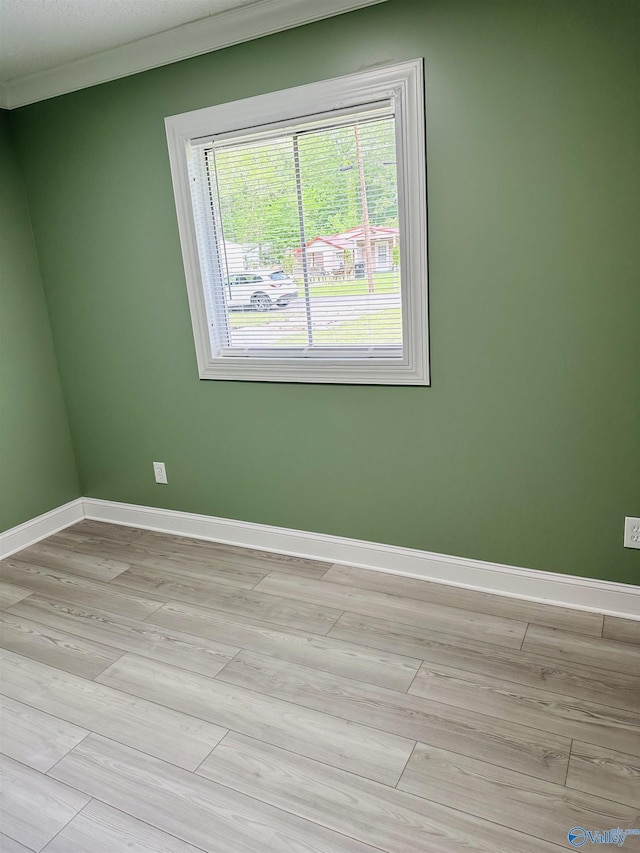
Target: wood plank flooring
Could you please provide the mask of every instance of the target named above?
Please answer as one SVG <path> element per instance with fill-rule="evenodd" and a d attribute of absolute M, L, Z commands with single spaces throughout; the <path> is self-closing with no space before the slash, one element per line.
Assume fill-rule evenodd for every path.
<path fill-rule="evenodd" d="M 381 573 L 353 567 L 333 566 L 324 576 L 324 580 L 384 592 L 492 615 L 505 616 L 505 601 L 501 596 L 410 578 Z M 602 635 L 602 616 L 596 613 L 559 607 L 512 599 L 509 604 L 510 618 L 598 636 Z"/>
<path fill-rule="evenodd" d="M 577 825 L 589 830 L 640 829 L 640 622 L 454 588 L 425 581 L 85 520 L 0 562 L 0 760 L 4 781 L 0 804 L 0 853 L 400 853 L 559 853 L 570 848 L 566 832 Z M 640 834 L 626 838 L 623 850 L 640 852 Z"/>
<path fill-rule="evenodd" d="M 16 603 L 30 594 L 30 590 L 22 588 L 10 583 L 0 582 L 0 611 Z"/>
<path fill-rule="evenodd" d="M 9 837 L 19 841 L 34 851 L 40 850 L 90 801 L 90 796 L 81 793 L 76 789 L 59 782 L 49 776 L 31 769 L 19 762 L 4 756 L 0 756 L 0 772 L 2 780 L 2 792 L 0 796 L 0 807 L 2 814 L 2 829 Z"/>
<path fill-rule="evenodd" d="M 609 616 L 605 616 L 604 621 L 603 636 L 612 639 L 630 643 L 640 644 L 640 621 L 613 617 Z"/>
<path fill-rule="evenodd" d="M 0 694 L 0 712 L 2 752 L 7 756 L 21 762 L 34 769 L 46 772 L 61 758 L 89 734 L 89 730 L 72 724 Z"/>

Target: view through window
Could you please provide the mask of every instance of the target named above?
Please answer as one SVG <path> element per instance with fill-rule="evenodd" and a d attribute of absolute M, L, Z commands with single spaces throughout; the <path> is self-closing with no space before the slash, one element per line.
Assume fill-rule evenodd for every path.
<path fill-rule="evenodd" d="M 216 345 L 229 355 L 260 352 L 306 355 L 341 352 L 341 356 L 401 357 L 403 344 L 400 274 L 400 241 L 395 123 L 390 106 L 317 120 L 289 128 L 217 139 L 202 144 L 200 166 L 206 178 L 208 210 L 203 217 L 203 227 L 214 234 L 206 243 L 211 247 L 218 274 L 210 277 L 208 303 Z"/>

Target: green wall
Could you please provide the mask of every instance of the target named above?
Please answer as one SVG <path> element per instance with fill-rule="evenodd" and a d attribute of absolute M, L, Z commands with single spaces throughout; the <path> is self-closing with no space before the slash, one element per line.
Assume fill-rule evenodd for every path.
<path fill-rule="evenodd" d="M 640 554 L 622 548 L 623 517 L 640 513 L 637 369 L 640 362 L 639 213 L 639 7 L 637 2 L 598 0 L 393 0 L 373 7 L 20 109 L 15 124 L 83 489 L 86 495 L 355 537 L 524 566 L 629 582 L 639 580 Z M 321 386 L 198 381 L 163 127 L 167 115 L 419 56 L 426 59 L 431 286 L 432 388 Z M 170 484 L 154 485 L 151 460 L 165 460 Z"/>
<path fill-rule="evenodd" d="M 42 285 L 24 188 L 12 144 L 8 113 L 0 110 L 0 532 L 78 497 L 80 492 Z"/>

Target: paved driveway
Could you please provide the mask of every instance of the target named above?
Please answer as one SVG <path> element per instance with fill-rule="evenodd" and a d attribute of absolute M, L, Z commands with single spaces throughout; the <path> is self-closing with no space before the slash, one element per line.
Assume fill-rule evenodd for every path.
<path fill-rule="evenodd" d="M 263 314 L 248 313 L 247 318 L 251 320 L 245 325 L 234 323 L 232 334 L 233 344 L 244 346 L 257 346 L 266 342 L 274 343 L 283 337 L 306 330 L 306 304 L 304 298 L 300 297 L 284 308 L 277 307 Z M 357 320 L 365 316 L 384 310 L 401 307 L 401 298 L 399 293 L 375 294 L 353 296 L 329 296 L 311 297 L 311 307 L 315 330 L 328 329 L 344 322 Z M 256 317 L 264 318 L 264 323 L 256 323 Z M 234 313 L 234 317 L 242 317 L 241 312 Z"/>

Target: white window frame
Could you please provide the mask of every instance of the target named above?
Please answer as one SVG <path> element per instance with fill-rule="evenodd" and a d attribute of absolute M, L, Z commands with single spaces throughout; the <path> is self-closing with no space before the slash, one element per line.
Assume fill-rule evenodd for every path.
<path fill-rule="evenodd" d="M 429 385 L 426 169 L 423 60 L 419 59 L 167 117 L 165 122 L 178 223 L 200 379 L 317 383 Z M 372 357 L 368 358 L 339 357 L 334 347 L 326 357 L 269 357 L 267 352 L 261 357 L 212 356 L 210 330 L 190 187 L 189 156 L 192 141 L 279 123 L 286 125 L 298 119 L 337 110 L 342 110 L 393 99 L 396 115 L 396 133 L 403 338 L 403 358 Z"/>

